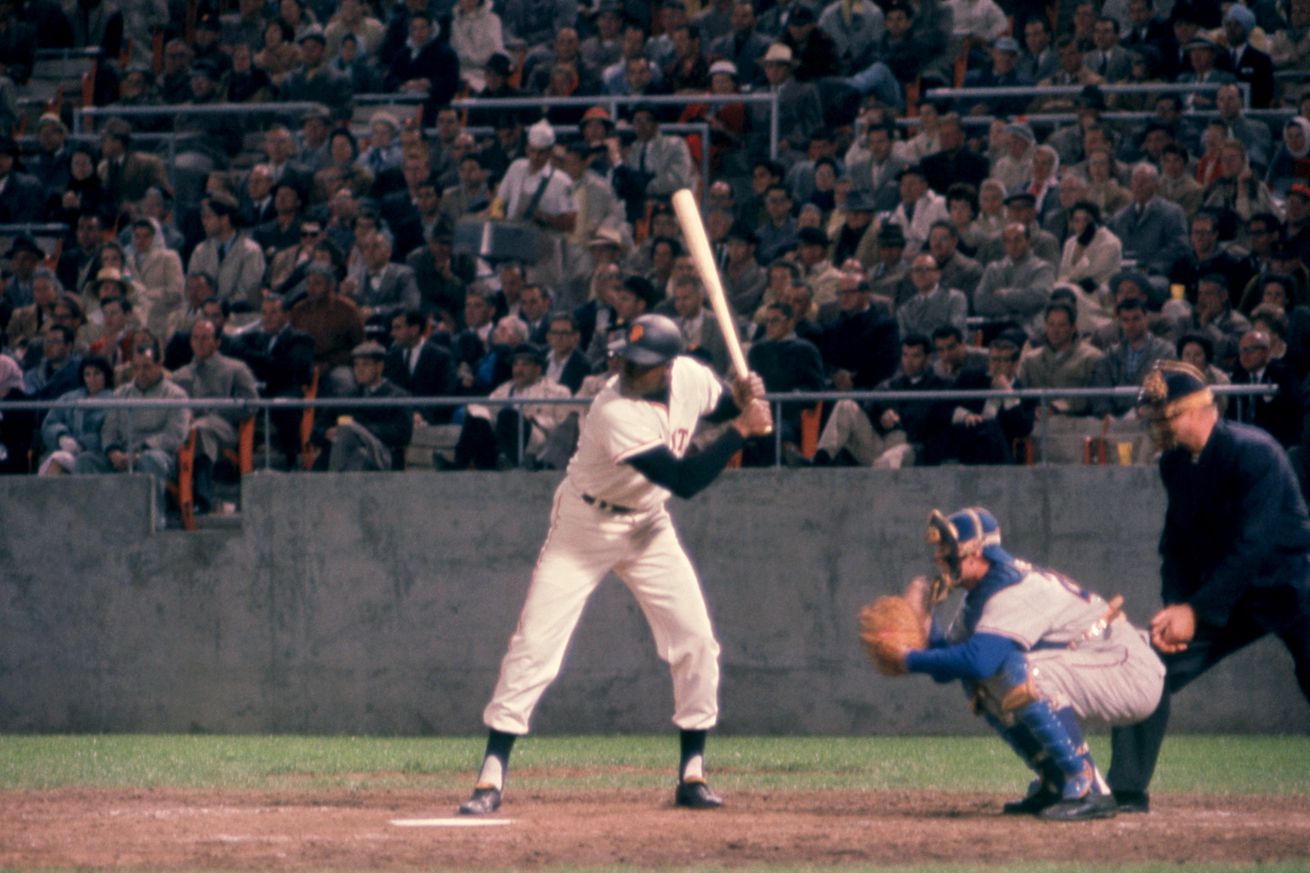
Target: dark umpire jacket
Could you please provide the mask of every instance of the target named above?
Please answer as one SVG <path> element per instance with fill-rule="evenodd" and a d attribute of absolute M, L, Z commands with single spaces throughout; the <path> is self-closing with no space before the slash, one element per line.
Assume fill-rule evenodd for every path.
<path fill-rule="evenodd" d="M 1220 419 L 1195 463 L 1186 449 L 1176 448 L 1163 453 L 1159 468 L 1169 501 L 1160 546 L 1162 561 L 1162 599 L 1165 604 L 1189 603 L 1202 624 L 1219 627 L 1229 624 L 1238 610 L 1269 630 L 1310 610 L 1310 519 L 1295 476 L 1282 447 L 1264 430 Z"/>

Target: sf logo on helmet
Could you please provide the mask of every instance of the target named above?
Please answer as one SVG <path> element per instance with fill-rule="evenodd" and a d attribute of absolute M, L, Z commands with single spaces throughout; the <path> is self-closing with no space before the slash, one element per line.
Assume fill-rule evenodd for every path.
<path fill-rule="evenodd" d="M 644 326 L 640 324 L 634 324 L 630 329 L 628 337 L 628 341 L 631 343 L 635 343 L 641 340 L 644 335 Z"/>

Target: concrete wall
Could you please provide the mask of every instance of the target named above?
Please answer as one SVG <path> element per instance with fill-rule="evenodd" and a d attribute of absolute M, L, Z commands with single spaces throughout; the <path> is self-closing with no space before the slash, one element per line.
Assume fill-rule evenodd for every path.
<path fill-rule="evenodd" d="M 229 530 L 151 533 L 147 482 L 135 477 L 0 480 L 0 731 L 176 731 L 407 734 L 481 732 L 480 717 L 543 537 L 556 476 L 542 473 L 337 475 L 255 475 L 245 481 L 241 525 Z M 926 733 L 979 731 L 956 687 L 938 687 L 923 677 L 885 680 L 868 667 L 854 633 L 858 606 L 929 567 L 923 524 L 930 508 L 983 503 L 997 511 L 1013 552 L 1059 568 L 1104 593 L 1123 592 L 1133 618 L 1143 621 L 1159 603 L 1155 545 L 1164 501 L 1153 469 L 1055 467 L 1010 469 L 744 471 L 726 475 L 696 500 L 672 504 L 685 544 L 699 568 L 723 646 L 722 731 L 741 733 Z M 669 728 L 670 683 L 634 601 L 613 578 L 592 598 L 561 677 L 539 707 L 535 728 L 542 732 L 660 731 Z M 1310 728 L 1310 711 L 1296 689 L 1290 659 L 1278 644 L 1265 641 L 1214 670 L 1175 702 L 1179 729 L 1227 731 L 1304 731 Z"/>

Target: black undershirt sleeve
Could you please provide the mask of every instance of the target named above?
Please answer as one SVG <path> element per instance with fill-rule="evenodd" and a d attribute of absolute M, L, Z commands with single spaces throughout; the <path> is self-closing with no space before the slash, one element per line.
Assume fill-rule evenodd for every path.
<path fill-rule="evenodd" d="M 690 498 L 710 484 L 724 468 L 733 455 L 744 445 L 744 440 L 735 427 L 730 427 L 712 443 L 698 454 L 678 459 L 667 446 L 661 446 L 632 457 L 626 461 L 652 482 L 667 489 L 681 498 Z"/>
<path fill-rule="evenodd" d="M 728 390 L 723 390 L 719 400 L 713 409 L 702 417 L 702 420 L 715 424 L 731 420 L 739 416 L 742 412 L 736 404 L 732 392 Z"/>

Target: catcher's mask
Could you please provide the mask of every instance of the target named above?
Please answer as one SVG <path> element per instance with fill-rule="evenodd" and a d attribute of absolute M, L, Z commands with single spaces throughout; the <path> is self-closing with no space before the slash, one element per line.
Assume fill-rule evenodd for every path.
<path fill-rule="evenodd" d="M 1001 546 L 1001 534 L 999 524 L 992 512 L 980 507 L 969 507 L 947 516 L 938 510 L 933 510 L 930 514 L 927 539 L 935 548 L 937 558 L 942 568 L 940 583 L 943 587 L 942 593 L 958 584 L 963 558 L 979 553 L 993 562 L 1010 561 L 1011 557 Z"/>

